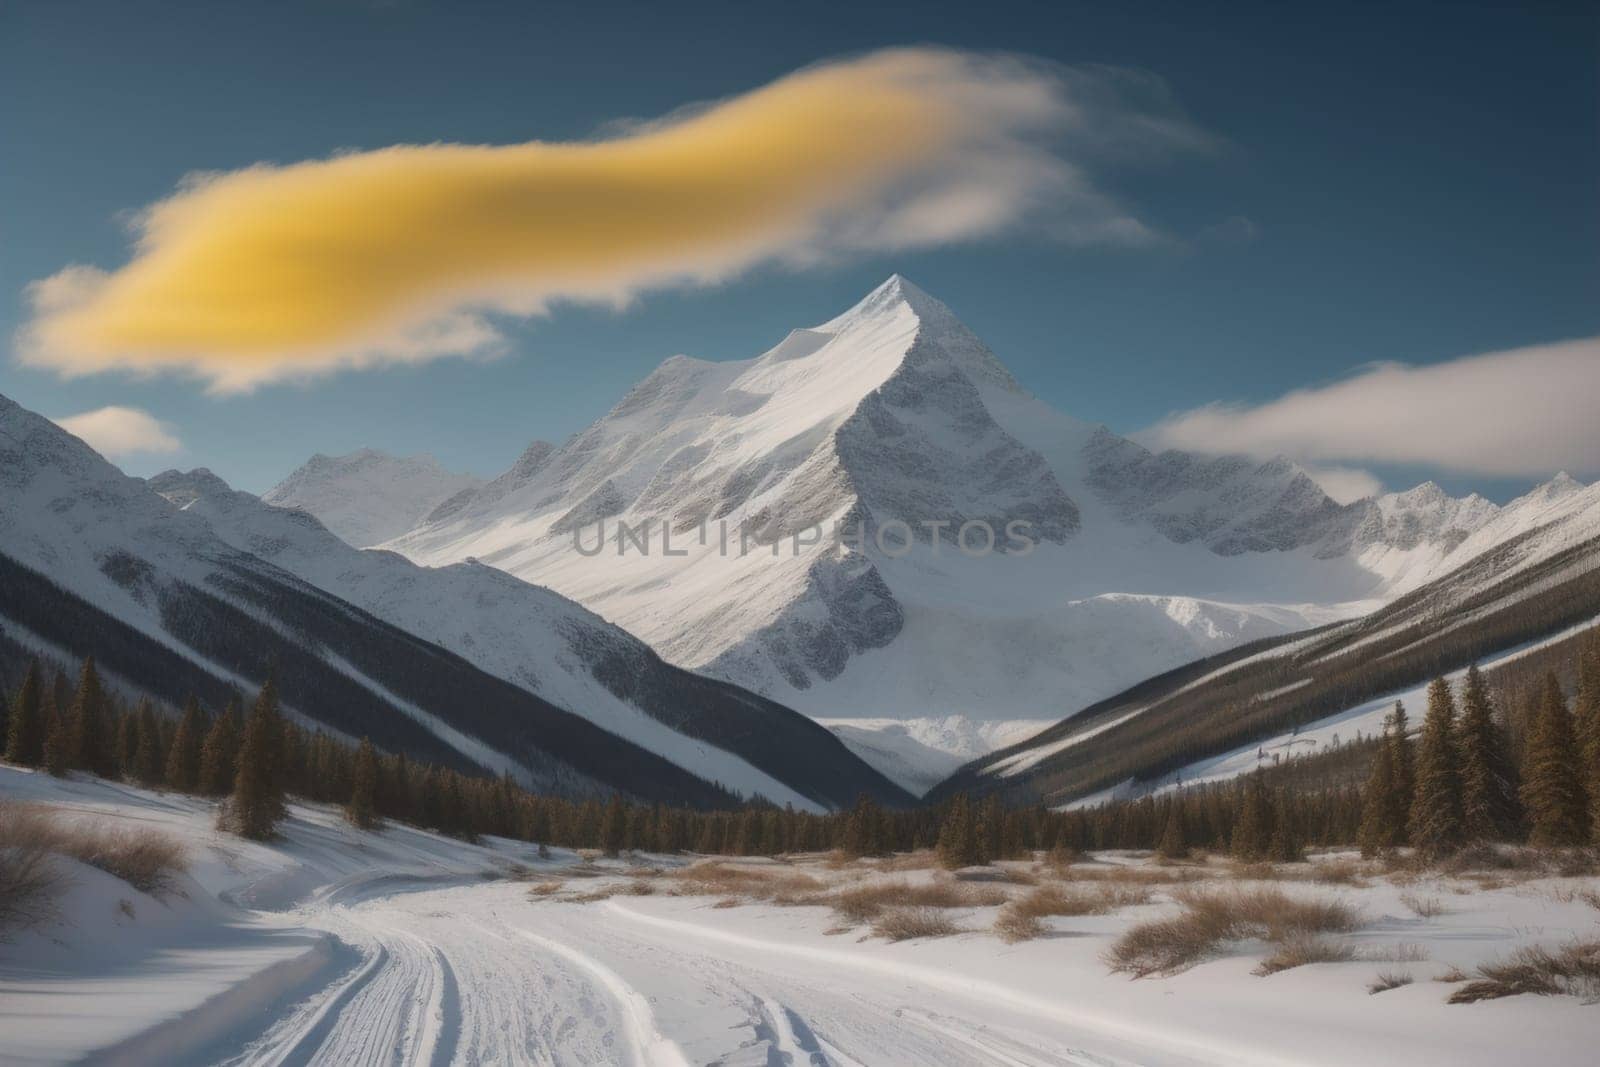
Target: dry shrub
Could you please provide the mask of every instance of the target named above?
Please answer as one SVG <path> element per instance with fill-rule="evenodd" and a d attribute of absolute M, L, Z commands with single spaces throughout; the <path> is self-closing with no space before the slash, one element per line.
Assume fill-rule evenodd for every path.
<path fill-rule="evenodd" d="M 1110 865 L 1097 867 L 1077 866 L 1055 875 L 1058 879 L 1071 882 L 1115 883 L 1143 886 L 1182 885 L 1204 880 L 1207 876 L 1206 871 L 1198 866 L 1172 865 L 1167 867 Z"/>
<path fill-rule="evenodd" d="M 895 942 L 912 939 L 950 936 L 963 931 L 941 909 L 931 907 L 916 906 L 889 909 L 878 916 L 872 927 L 873 934 Z"/>
<path fill-rule="evenodd" d="M 1468 1003 L 1523 994 L 1573 996 L 1589 1002 L 1600 999 L 1600 939 L 1583 942 L 1575 942 L 1554 950 L 1538 946 L 1528 946 L 1517 949 L 1506 961 L 1482 964 L 1477 968 L 1479 977 L 1453 992 L 1449 998 L 1449 1003 Z"/>
<path fill-rule="evenodd" d="M 1438 897 L 1420 897 L 1412 893 L 1401 893 L 1400 898 L 1401 902 L 1419 918 L 1432 918 L 1444 914 L 1447 910 Z"/>
<path fill-rule="evenodd" d="M 1555 900 L 1562 903 L 1569 903 L 1580 902 L 1600 911 L 1600 890 L 1584 887 L 1560 888 L 1551 891 L 1550 896 Z"/>
<path fill-rule="evenodd" d="M 1401 971 L 1383 971 L 1378 973 L 1374 981 L 1369 984 L 1368 989 L 1369 994 L 1377 994 L 1413 983 L 1413 977 L 1409 972 Z"/>
<path fill-rule="evenodd" d="M 1008 944 L 1031 940 L 1044 935 L 1047 930 L 1046 924 L 1036 915 L 1017 910 L 1014 906 L 1007 906 L 1001 910 L 994 923 L 993 928 L 994 933 Z"/>
<path fill-rule="evenodd" d="M 776 869 L 742 866 L 713 861 L 700 863 L 674 872 L 671 877 L 678 887 L 673 891 L 679 895 L 728 897 L 735 896 L 788 905 L 821 902 L 819 898 L 825 889 L 824 883 L 809 875 L 788 869 Z"/>
<path fill-rule="evenodd" d="M 0 813 L 0 847 L 24 856 L 36 852 L 64 855 L 109 873 L 145 893 L 160 894 L 174 890 L 177 876 L 189 869 L 187 851 L 181 842 L 164 833 L 149 828 L 123 829 L 102 828 L 62 818 L 42 806 L 8 804 Z"/>
<path fill-rule="evenodd" d="M 1011 907 L 1022 914 L 1028 914 L 1034 917 L 1100 915 L 1125 907 L 1143 905 L 1151 900 L 1153 892 L 1146 886 L 1115 883 L 1101 883 L 1093 886 L 1057 885 L 1041 887 L 1014 902 Z"/>
<path fill-rule="evenodd" d="M 887 872 L 897 872 L 938 869 L 941 865 L 934 850 L 924 849 L 906 853 L 899 853 L 883 859 L 877 865 L 878 869 Z"/>
<path fill-rule="evenodd" d="M 1082 862 L 1086 858 L 1078 850 L 1069 846 L 1058 844 L 1051 849 L 1045 856 L 1043 860 L 1045 867 L 1054 872 L 1063 872 L 1075 864 Z"/>
<path fill-rule="evenodd" d="M 47 922 L 54 914 L 56 897 L 65 883 L 65 877 L 51 861 L 49 842 L 54 835 L 48 832 L 48 824 L 28 809 L 12 803 L 0 802 L 0 933 L 13 928 L 25 928 Z"/>
<path fill-rule="evenodd" d="M 1281 945 L 1294 939 L 1322 933 L 1343 933 L 1355 929 L 1360 918 L 1356 910 L 1341 901 L 1293 897 L 1273 887 L 1246 891 L 1214 892 L 1181 891 L 1176 897 L 1185 909 L 1180 915 L 1135 925 L 1124 933 L 1106 954 L 1112 970 L 1130 973 L 1136 977 L 1174 973 L 1198 962 L 1224 942 L 1256 937 Z"/>
<path fill-rule="evenodd" d="M 1463 970 L 1459 966 L 1451 965 L 1443 972 L 1437 976 L 1434 980 L 1441 983 L 1452 984 L 1465 982 L 1471 979 L 1472 975 Z"/>
<path fill-rule="evenodd" d="M 1319 936 L 1302 934 L 1291 936 L 1277 945 L 1272 953 L 1263 959 L 1253 973 L 1259 976 L 1267 976 L 1301 966 L 1319 963 L 1348 962 L 1356 958 L 1356 949 L 1349 941 L 1328 939 Z"/>
<path fill-rule="evenodd" d="M 887 881 L 853 887 L 836 892 L 827 900 L 840 918 L 852 922 L 862 922 L 876 918 L 886 910 L 910 908 L 943 909 L 994 906 L 1006 903 L 1010 896 L 1001 887 L 966 884 L 953 881 L 941 881 L 913 884 L 902 881 Z"/>
<path fill-rule="evenodd" d="M 1309 872 L 1310 880 L 1321 884 L 1342 885 L 1357 887 L 1365 884 L 1363 880 L 1364 868 L 1357 860 L 1349 858 L 1339 858 L 1311 864 Z"/>

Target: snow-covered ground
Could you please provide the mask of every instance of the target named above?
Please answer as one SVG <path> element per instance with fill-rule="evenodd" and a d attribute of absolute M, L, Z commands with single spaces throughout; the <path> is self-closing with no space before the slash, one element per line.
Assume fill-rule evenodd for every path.
<path fill-rule="evenodd" d="M 1600 1026 L 1596 1008 L 1571 998 L 1526 996 L 1459 1007 L 1444 1003 L 1451 986 L 1432 981 L 1453 965 L 1467 969 L 1523 943 L 1559 944 L 1596 933 L 1600 913 L 1571 890 L 1600 888 L 1595 879 L 1523 880 L 1485 889 L 1457 879 L 1400 886 L 1375 878 L 1366 887 L 1288 885 L 1295 894 L 1343 896 L 1361 909 L 1360 962 L 1308 965 L 1265 978 L 1251 974 L 1263 948 L 1247 942 L 1172 978 L 1131 980 L 1109 973 L 1101 955 L 1120 930 L 1173 908 L 1161 886 L 1148 903 L 1100 916 L 1050 920 L 1047 936 L 1010 946 L 991 934 L 994 906 L 952 910 L 962 934 L 892 943 L 847 929 L 827 906 L 788 906 L 674 893 L 673 861 L 650 858 L 653 893 L 577 902 L 563 899 L 617 882 L 621 867 L 591 878 L 564 852 L 541 861 L 529 846 L 498 841 L 475 847 L 400 827 L 365 835 L 343 826 L 334 811 L 297 805 L 280 844 L 259 847 L 215 833 L 208 804 L 96 782 L 64 782 L 0 767 L 0 797 L 60 805 L 103 826 L 157 827 L 188 842 L 194 863 L 181 897 L 149 898 L 90 868 L 78 868 L 59 924 L 0 945 L 0 1059 L 7 1063 L 417 1063 L 946 1065 L 1417 1064 L 1589 1063 Z M 835 883 L 948 878 L 927 870 L 884 872 L 871 863 L 839 869 L 817 860 L 743 862 L 750 869 Z M 1379 970 L 1406 970 L 1415 983 L 1372 997 L 1366 989 Z M 1402 894 L 1440 899 L 1443 913 L 1420 919 Z M 539 898 L 512 871 L 541 880 L 562 880 L 562 891 Z M 1093 867 L 1100 875 L 1146 860 L 1105 855 Z M 1379 965 L 1400 944 L 1416 962 Z"/>

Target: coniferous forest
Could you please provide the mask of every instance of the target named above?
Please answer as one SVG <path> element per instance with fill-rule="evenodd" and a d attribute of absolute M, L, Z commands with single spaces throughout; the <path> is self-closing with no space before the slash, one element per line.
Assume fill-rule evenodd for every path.
<path fill-rule="evenodd" d="M 484 834 L 572 848 L 747 855 L 835 850 L 852 857 L 936 847 L 945 866 L 958 867 L 1029 855 L 1036 850 L 1152 849 L 1175 859 L 1195 850 L 1224 851 L 1244 860 L 1294 861 L 1309 847 L 1357 845 L 1368 855 L 1408 846 L 1425 859 L 1440 859 L 1469 846 L 1506 842 L 1575 847 L 1600 841 L 1600 631 L 1599 627 L 1562 646 L 1570 662 L 1492 686 L 1473 668 L 1458 687 L 1438 678 L 1429 688 L 1425 710 L 1395 705 L 1381 736 L 1312 756 L 1264 766 L 1243 778 L 1065 811 L 1003 805 L 998 795 L 974 801 L 964 794 L 920 807 L 888 808 L 863 795 L 848 811 L 820 814 L 780 808 L 757 799 L 721 810 L 630 803 L 621 796 L 572 798 L 533 794 L 508 777 L 465 773 L 308 730 L 284 714 L 271 681 L 252 698 L 211 709 L 190 698 L 180 710 L 119 699 L 103 682 L 91 656 L 73 677 L 36 659 L 2 706 L 6 761 L 56 774 L 87 773 L 153 788 L 217 798 L 219 826 L 250 838 L 272 838 L 290 797 L 343 806 L 352 824 L 372 829 L 391 819 L 470 840 Z"/>

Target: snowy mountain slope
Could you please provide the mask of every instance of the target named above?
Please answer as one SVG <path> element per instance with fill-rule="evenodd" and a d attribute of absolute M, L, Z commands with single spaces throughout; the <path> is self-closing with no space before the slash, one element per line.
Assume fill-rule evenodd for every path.
<path fill-rule="evenodd" d="M 151 488 L 204 519 L 221 538 L 400 628 L 447 649 L 481 669 L 567 709 L 706 780 L 781 802 L 847 805 L 861 790 L 900 800 L 875 773 L 851 756 L 829 733 L 794 712 L 731 686 L 666 664 L 642 642 L 564 597 L 479 564 L 461 564 L 435 569 L 418 567 L 396 553 L 352 549 L 305 512 L 274 507 L 247 493 L 234 491 L 209 471 L 166 472 L 149 480 Z"/>
<path fill-rule="evenodd" d="M 791 335 L 755 360 L 715 363 L 673 356 L 602 418 L 555 450 L 537 444 L 515 469 L 385 546 L 431 566 L 473 558 L 561 592 L 641 637 L 670 661 L 748 687 L 826 721 L 858 720 L 846 740 L 882 753 L 858 721 L 912 721 L 911 735 L 953 736 L 939 725 L 954 716 L 990 723 L 1048 722 L 1158 672 L 1251 640 L 1361 615 L 1461 560 L 1466 541 L 1498 520 L 1497 508 L 1478 497 L 1456 502 L 1430 487 L 1339 506 L 1294 464 L 1152 452 L 1099 426 L 1062 415 L 1025 392 L 989 350 L 943 305 L 897 275 L 840 317 Z M 998 542 L 989 553 L 983 526 L 973 527 L 964 553 L 956 539 L 967 522 L 984 522 Z M 619 523 L 650 534 L 619 546 Z M 1033 549 L 1006 532 L 1017 522 Z"/>
<path fill-rule="evenodd" d="M 479 489 L 483 483 L 474 476 L 447 471 L 431 456 L 396 457 L 377 450 L 363 449 L 343 456 L 315 455 L 262 496 L 267 503 L 282 507 L 300 507 L 316 515 L 326 527 L 351 545 L 363 548 L 390 539 L 426 520 L 441 505 L 460 494 Z"/>
<path fill-rule="evenodd" d="M 54 424 L 0 397 L 0 623 L 7 645 L 95 654 L 110 673 L 175 704 L 191 691 L 217 707 L 237 689 L 252 689 L 273 674 L 289 712 L 351 737 L 370 735 L 379 744 L 436 761 L 516 773 L 538 788 L 574 793 L 622 792 L 690 803 L 726 802 L 718 781 L 733 789 L 806 805 L 848 802 L 860 787 L 894 798 L 900 795 L 805 718 L 727 687 L 670 671 L 629 638 L 559 620 L 558 597 L 534 590 L 528 602 L 552 606 L 523 612 L 525 654 L 548 647 L 544 660 L 588 651 L 592 670 L 615 672 L 612 719 L 625 718 L 619 699 L 651 724 L 673 715 L 702 735 L 719 723 L 788 741 L 795 757 L 791 785 L 700 739 L 680 736 L 664 747 L 707 778 L 515 683 L 228 542 L 200 512 L 204 478 L 174 488 L 192 501 L 185 510 L 120 471 Z M 354 582 L 376 588 L 399 570 L 417 571 L 396 556 L 387 567 L 364 568 L 367 555 L 343 545 L 306 514 L 256 505 L 284 522 L 257 547 L 280 537 L 285 558 L 296 543 L 327 559 L 343 557 Z M 449 575 L 431 586 L 433 611 L 451 617 Z M 487 571 L 487 582 L 466 584 L 476 597 L 493 583 L 515 587 L 513 601 L 528 587 Z M 563 699 L 573 696 L 557 666 L 541 671 L 555 681 Z M 408 583 L 392 581 L 395 598 Z M 568 604 L 573 619 L 587 614 Z M 312 532 L 294 540 L 295 527 Z"/>
<path fill-rule="evenodd" d="M 1600 488 L 1575 489 L 1560 478 L 1499 510 L 1500 543 L 1487 525 L 1462 544 L 1467 547 L 1480 537 L 1492 546 L 1450 572 L 1398 598 L 1367 617 L 1293 637 L 1261 642 L 1160 675 L 1088 708 L 1027 740 L 970 762 L 933 792 L 998 791 L 1015 800 L 1066 802 L 1116 789 L 1126 794 L 1202 774 L 1214 777 L 1253 766 L 1246 753 L 1330 740 L 1335 733 L 1372 732 L 1393 700 L 1416 692 L 1438 673 L 1464 670 L 1469 663 L 1503 664 L 1600 621 Z M 1543 524 L 1510 532 L 1538 518 Z"/>

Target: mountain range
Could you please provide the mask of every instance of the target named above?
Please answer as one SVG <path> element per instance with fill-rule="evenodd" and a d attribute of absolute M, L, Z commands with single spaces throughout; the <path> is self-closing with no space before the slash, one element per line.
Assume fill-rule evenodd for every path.
<path fill-rule="evenodd" d="M 534 440 L 507 471 L 487 481 L 370 450 L 313 459 L 259 499 L 202 469 L 131 479 L 55 424 L 0 397 L 0 672 L 39 650 L 63 662 L 93 651 L 118 685 L 175 703 L 192 691 L 214 705 L 276 677 L 291 713 L 323 728 L 437 761 L 517 776 L 538 789 L 702 804 L 752 796 L 808 808 L 844 806 L 862 791 L 894 804 L 959 788 L 1056 803 L 1186 772 L 1239 746 L 1322 723 L 1416 681 L 1412 675 L 1540 640 L 1590 617 L 1594 538 L 1600 531 L 1600 490 L 1561 474 L 1504 507 L 1431 484 L 1342 504 L 1292 461 L 1152 450 L 1101 425 L 1058 413 L 1028 392 L 946 306 L 896 275 L 848 311 L 741 362 L 671 357 L 599 420 L 559 445 Z M 1230 664 L 1258 665 L 1215 681 Z M 1369 668 L 1370 651 L 1398 658 Z"/>
<path fill-rule="evenodd" d="M 53 423 L 0 396 L 0 662 L 38 654 L 67 663 L 92 653 L 115 685 L 176 705 L 192 692 L 215 708 L 275 678 L 288 714 L 349 739 L 369 736 L 383 747 L 438 762 L 517 777 L 533 787 L 577 795 L 623 794 L 643 799 L 703 805 L 756 796 L 809 809 L 839 807 L 865 791 L 892 803 L 908 798 L 814 722 L 769 700 L 668 665 L 639 640 L 558 595 L 482 565 L 419 568 L 396 554 L 351 548 L 305 511 L 273 507 L 202 470 L 132 479 Z"/>
<path fill-rule="evenodd" d="M 671 357 L 601 418 L 557 447 L 538 440 L 501 477 L 454 495 L 384 546 L 430 567 L 471 559 L 565 594 L 643 640 L 673 664 L 756 691 L 828 724 L 862 756 L 917 791 L 967 759 L 1016 740 L 1152 675 L 1244 643 L 1362 616 L 1469 559 L 1481 531 L 1515 529 L 1521 520 L 1475 494 L 1456 500 L 1433 484 L 1340 505 L 1294 462 L 1150 450 L 1104 426 L 1059 413 L 1023 389 L 999 360 L 945 305 L 897 275 L 839 317 L 791 332 L 769 351 L 744 362 Z M 364 480 L 351 479 L 330 491 L 338 499 L 361 495 Z M 267 496 L 270 501 L 308 479 L 304 468 Z M 1006 530 L 1026 530 L 1027 545 L 1008 538 Z"/>

